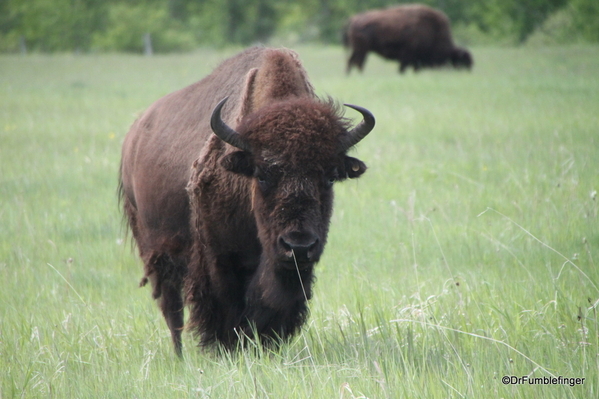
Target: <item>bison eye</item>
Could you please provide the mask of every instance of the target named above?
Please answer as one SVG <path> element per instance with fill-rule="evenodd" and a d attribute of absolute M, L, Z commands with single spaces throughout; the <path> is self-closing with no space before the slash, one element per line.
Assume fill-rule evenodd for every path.
<path fill-rule="evenodd" d="M 272 185 L 272 179 L 269 177 L 262 171 L 258 169 L 256 172 L 255 176 L 258 181 L 259 186 L 262 191 L 267 191 Z"/>
<path fill-rule="evenodd" d="M 269 184 L 268 185 L 268 181 L 265 176 L 261 175 L 258 175 L 257 178 L 258 182 L 262 189 L 263 188 L 267 188 Z"/>
<path fill-rule="evenodd" d="M 338 180 L 338 172 L 336 168 L 330 173 L 331 174 L 325 175 L 325 187 L 330 188 L 332 187 L 334 183 Z"/>

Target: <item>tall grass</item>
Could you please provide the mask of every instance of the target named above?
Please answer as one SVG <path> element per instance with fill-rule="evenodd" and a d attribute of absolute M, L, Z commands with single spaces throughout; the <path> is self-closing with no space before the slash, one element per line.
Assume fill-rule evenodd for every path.
<path fill-rule="evenodd" d="M 317 268 L 317 281 L 308 324 L 297 338 L 274 353 L 257 349 L 233 354 L 197 348 L 194 338 L 185 334 L 184 360 L 174 357 L 168 330 L 147 289 L 137 289 L 142 266 L 126 241 L 115 194 L 121 141 L 136 115 L 159 97 L 200 79 L 233 52 L 201 51 L 192 55 L 145 57 L 125 56 L 0 56 L 0 394 L 2 398 L 70 397 L 287 398 L 468 398 L 491 397 L 534 398 L 596 398 L 599 387 L 599 327 L 596 314 L 599 297 L 599 235 L 597 191 L 599 187 L 599 47 L 474 49 L 475 67 L 471 73 L 443 70 L 397 75 L 397 66 L 371 56 L 362 75 L 344 76 L 344 51 L 335 47 L 303 47 L 298 50 L 318 93 L 369 108 L 377 118 L 377 127 L 353 152 L 370 167 L 362 179 L 337 184 L 335 212 L 325 254 Z M 585 378 L 583 385 L 504 385 L 500 379 L 504 376 Z"/>

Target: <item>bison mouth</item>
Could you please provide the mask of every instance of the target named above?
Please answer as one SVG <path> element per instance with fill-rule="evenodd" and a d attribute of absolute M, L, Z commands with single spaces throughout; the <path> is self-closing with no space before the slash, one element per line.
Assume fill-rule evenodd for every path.
<path fill-rule="evenodd" d="M 315 262 L 311 261 L 303 262 L 297 262 L 293 260 L 279 260 L 278 264 L 282 269 L 290 271 L 296 271 L 294 270 L 305 271 L 311 269 Z"/>

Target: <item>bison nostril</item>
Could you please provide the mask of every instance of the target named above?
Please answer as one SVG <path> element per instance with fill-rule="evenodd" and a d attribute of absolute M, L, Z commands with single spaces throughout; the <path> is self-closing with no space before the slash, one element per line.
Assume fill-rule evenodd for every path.
<path fill-rule="evenodd" d="M 291 256 L 295 257 L 296 261 L 307 261 L 311 260 L 313 251 L 316 247 L 319 241 L 319 238 L 309 233 L 292 232 L 281 236 L 279 240 L 281 247 L 287 252 L 292 252 Z"/>
<path fill-rule="evenodd" d="M 280 237 L 279 240 L 280 245 L 286 250 L 284 251 L 292 251 L 293 249 L 290 244 L 287 243 L 283 237 Z"/>

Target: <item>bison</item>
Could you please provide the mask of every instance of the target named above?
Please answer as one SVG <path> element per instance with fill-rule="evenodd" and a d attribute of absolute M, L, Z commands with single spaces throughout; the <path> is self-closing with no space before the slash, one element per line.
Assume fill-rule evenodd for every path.
<path fill-rule="evenodd" d="M 362 121 L 353 128 L 333 100 L 318 98 L 296 53 L 289 50 L 254 47 L 226 60 L 204 79 L 155 101 L 134 123 L 123 141 L 119 190 L 124 212 L 146 271 L 140 285 L 150 282 L 170 331 L 176 354 L 181 355 L 185 304 L 190 308 L 189 326 L 203 345 L 217 343 L 228 349 L 236 349 L 242 336 L 257 339 L 264 344 L 275 344 L 294 334 L 306 320 L 314 277 L 313 269 L 323 253 L 333 206 L 333 183 L 362 175 L 367 168 L 363 162 L 346 154 L 374 128 L 375 120 L 371 113 L 362 107 L 345 104 L 362 114 Z"/>
<path fill-rule="evenodd" d="M 347 74 L 355 65 L 361 72 L 369 50 L 376 53 L 387 59 L 399 61 L 400 65 L 399 70 L 402 74 L 411 65 L 415 72 L 422 68 L 442 66 L 450 63 L 453 67 L 471 69 L 473 62 L 472 57 L 468 50 L 454 45 L 451 34 L 449 20 L 443 12 L 423 5 L 416 4 L 391 7 L 386 9 L 373 10 L 353 16 L 346 25 L 343 35 L 343 39 L 345 46 L 350 48 L 352 52 L 347 64 Z"/>

